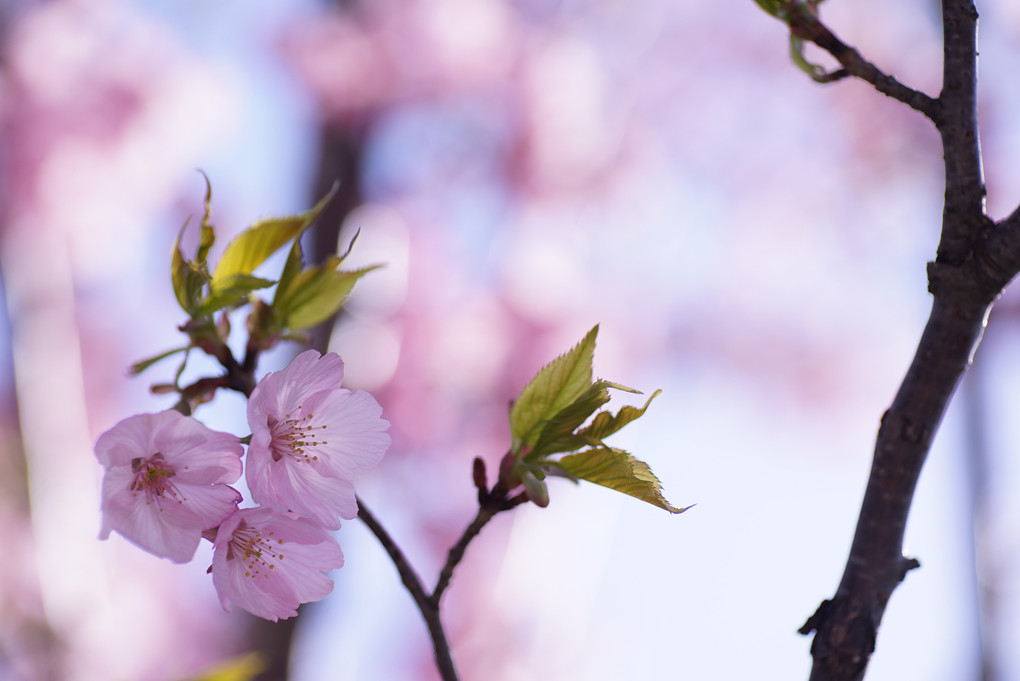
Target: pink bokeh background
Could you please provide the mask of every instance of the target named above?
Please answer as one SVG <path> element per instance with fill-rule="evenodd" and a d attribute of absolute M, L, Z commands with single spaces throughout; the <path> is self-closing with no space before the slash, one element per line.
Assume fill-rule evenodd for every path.
<path fill-rule="evenodd" d="M 170 249 L 184 220 L 201 214 L 204 169 L 211 179 L 218 245 L 259 217 L 297 212 L 312 206 L 321 130 L 357 138 L 363 154 L 357 186 L 364 202 L 345 218 L 340 244 L 361 232 L 349 265 L 387 263 L 359 283 L 330 345 L 346 360 L 348 386 L 373 391 L 392 424 L 393 447 L 359 492 L 398 540 L 428 584 L 475 510 L 470 461 L 480 455 L 492 471 L 508 445 L 507 404 L 539 367 L 600 324 L 596 374 L 662 396 L 613 442 L 651 464 L 672 503 L 697 507 L 678 517 L 603 489 L 553 481 L 550 507 L 500 515 L 470 548 L 443 606 L 462 679 L 807 678 L 809 641 L 795 631 L 838 583 L 866 480 L 876 427 L 906 368 L 928 311 L 924 264 L 934 253 L 941 211 L 941 160 L 937 137 L 922 118 L 854 81 L 818 87 L 788 62 L 785 29 L 752 3 L 580 0 L 420 0 L 345 4 L 178 0 L 53 0 L 0 6 L 0 263 L 6 312 L 0 342 L 0 520 L 0 679 L 184 681 L 247 648 L 245 615 L 222 613 L 205 570 L 212 556 L 207 545 L 187 567 L 149 556 L 118 537 L 99 543 L 99 469 L 90 450 L 98 434 L 128 414 L 170 407 L 146 387 L 171 377 L 173 362 L 128 380 L 126 366 L 182 342 L 168 274 Z M 1017 553 L 1016 502 L 1016 305 L 1007 293 L 979 354 L 989 468 L 983 487 L 968 486 L 975 417 L 955 403 L 925 470 L 908 532 L 908 550 L 923 562 L 892 598 L 868 679 L 976 679 L 980 633 L 1003 679 L 1020 679 L 1020 660 L 1008 644 L 1020 634 L 1020 584 L 1008 569 Z M 300 616 L 291 669 L 292 679 L 433 679 L 425 628 L 382 550 L 361 524 L 351 520 L 337 534 L 347 556 L 333 595 Z M 1002 218 L 1020 200 L 1020 132 L 1011 77 L 1020 63 L 1020 11 L 1001 0 L 982 5 L 983 128 L 991 215 Z M 823 7 L 829 25 L 878 65 L 933 96 L 940 85 L 939 27 L 933 3 L 860 1 Z M 228 396 L 197 414 L 212 427 L 247 434 L 242 400 Z M 279 369 L 300 347 L 270 353 L 262 369 Z"/>

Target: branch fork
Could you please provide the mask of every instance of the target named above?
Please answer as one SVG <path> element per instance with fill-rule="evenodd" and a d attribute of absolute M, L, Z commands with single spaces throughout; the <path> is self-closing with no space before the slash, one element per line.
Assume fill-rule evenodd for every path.
<path fill-rule="evenodd" d="M 782 18 L 790 27 L 792 39 L 814 43 L 834 57 L 842 68 L 815 79 L 829 82 L 852 76 L 870 83 L 875 89 L 920 112 L 933 122 L 941 137 L 945 162 L 945 198 L 942 231 L 935 261 L 928 264 L 929 290 L 933 296 L 932 310 L 912 362 L 889 409 L 884 414 L 877 437 L 872 468 L 844 573 L 835 595 L 821 604 L 799 631 L 805 635 L 816 632 L 810 648 L 814 661 L 810 681 L 857 681 L 863 677 L 875 645 L 877 631 L 890 596 L 909 571 L 921 565 L 902 553 L 904 532 L 918 477 L 946 408 L 979 343 L 991 305 L 1020 268 L 1020 209 L 997 224 L 984 213 L 985 192 L 977 120 L 977 13 L 972 0 L 942 0 L 944 44 L 943 90 L 936 99 L 905 85 L 864 59 L 858 51 L 844 43 L 818 19 L 814 3 L 781 2 Z"/>
<path fill-rule="evenodd" d="M 489 521 L 500 512 L 507 511 L 530 500 L 523 492 L 512 496 L 508 494 L 517 486 L 503 472 L 512 470 L 512 466 L 501 463 L 499 477 L 491 489 L 487 488 L 485 466 L 481 458 L 475 458 L 473 465 L 473 479 L 478 490 L 479 508 L 474 518 L 467 527 L 458 541 L 450 550 L 432 591 L 427 591 L 422 580 L 397 544 L 360 498 L 358 516 L 379 541 L 396 567 L 405 587 L 411 595 L 424 619 L 432 640 L 436 664 L 443 681 L 457 681 L 457 674 L 440 614 L 441 598 L 449 586 L 455 569 L 464 557 L 467 547 Z"/>

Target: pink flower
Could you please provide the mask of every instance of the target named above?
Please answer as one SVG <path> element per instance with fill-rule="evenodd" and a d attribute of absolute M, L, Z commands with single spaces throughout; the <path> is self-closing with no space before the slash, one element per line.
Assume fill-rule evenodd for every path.
<path fill-rule="evenodd" d="M 247 456 L 246 478 L 254 501 L 309 518 L 329 529 L 339 529 L 338 516 L 351 520 L 358 514 L 353 480 L 377 466 L 389 445 L 388 422 L 381 418 L 381 407 L 367 392 L 342 389 L 343 362 L 334 352 L 322 356 L 312 349 L 297 356 L 284 370 L 269 374 L 258 383 L 248 403 L 248 419 L 252 434 Z"/>
<path fill-rule="evenodd" d="M 215 527 L 235 510 L 242 496 L 227 484 L 240 478 L 242 447 L 238 438 L 230 434 L 211 430 L 194 419 L 172 410 L 154 414 L 140 414 L 125 419 L 101 435 L 95 446 L 96 456 L 106 470 L 102 487 L 102 526 L 100 538 L 105 539 L 115 530 L 145 550 L 178 563 L 187 562 L 193 557 L 203 531 Z"/>
<path fill-rule="evenodd" d="M 323 573 L 343 566 L 343 554 L 334 537 L 325 529 L 305 519 L 264 507 L 240 509 L 222 523 L 216 533 L 212 570 L 214 585 L 225 610 L 229 612 L 233 603 L 257 616 L 274 621 L 297 615 L 298 604 L 322 599 L 333 590 L 333 582 Z"/>

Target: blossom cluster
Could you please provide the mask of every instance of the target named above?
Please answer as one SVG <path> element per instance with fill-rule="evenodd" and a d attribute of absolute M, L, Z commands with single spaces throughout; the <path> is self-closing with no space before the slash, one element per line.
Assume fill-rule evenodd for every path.
<path fill-rule="evenodd" d="M 172 410 L 128 417 L 100 436 L 94 450 L 105 471 L 102 487 L 102 539 L 114 530 L 145 550 L 180 564 L 192 559 L 203 536 L 214 543 L 211 575 L 222 605 L 229 612 L 232 603 L 258 616 L 274 621 L 296 615 L 299 604 L 322 599 L 334 588 L 327 573 L 343 565 L 343 554 L 331 531 L 340 529 L 340 519 L 354 519 L 358 511 L 353 481 L 376 466 L 389 446 L 388 422 L 381 417 L 381 408 L 369 393 L 340 388 L 345 368 L 340 356 L 308 350 L 297 356 L 285 369 L 266 375 L 253 390 L 246 408 L 251 435 L 246 455 L 240 437 L 210 429 L 193 418 Z M 243 471 L 255 507 L 241 508 L 242 495 L 230 485 L 239 479 Z"/>

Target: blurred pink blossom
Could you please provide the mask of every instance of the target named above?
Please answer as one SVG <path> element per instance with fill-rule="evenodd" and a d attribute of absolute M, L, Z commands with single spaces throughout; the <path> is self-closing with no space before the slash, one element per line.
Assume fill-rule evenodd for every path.
<path fill-rule="evenodd" d="M 238 510 L 221 525 L 216 534 L 212 571 L 214 585 L 225 610 L 230 611 L 230 603 L 235 604 L 257 616 L 274 621 L 295 616 L 300 603 L 321 600 L 333 590 L 333 582 L 324 573 L 343 566 L 343 555 L 338 543 L 328 531 L 309 521 L 265 507 Z"/>
<path fill-rule="evenodd" d="M 376 467 L 389 446 L 388 421 L 381 418 L 381 407 L 369 393 L 339 388 L 345 371 L 342 359 L 334 353 L 321 356 L 313 349 L 297 356 L 284 370 L 268 374 L 255 388 L 248 404 L 248 418 L 252 433 L 247 459 L 247 480 L 253 499 L 258 503 L 306 517 L 329 529 L 340 529 L 338 517 L 353 519 L 358 511 L 353 480 Z"/>
<path fill-rule="evenodd" d="M 513 70 L 520 48 L 520 23 L 514 11 L 502 0 L 413 0 L 392 6 L 383 3 L 367 5 L 360 12 L 319 12 L 298 17 L 283 33 L 280 47 L 308 87 L 319 97 L 326 118 L 336 124 L 351 123 L 422 98 L 445 97 L 453 93 L 501 86 Z"/>
<path fill-rule="evenodd" d="M 96 456 L 106 469 L 102 492 L 103 517 L 101 538 L 105 539 L 115 530 L 145 550 L 178 563 L 187 562 L 193 557 L 203 531 L 215 527 L 234 511 L 242 496 L 228 485 L 240 477 L 242 448 L 238 438 L 230 434 L 211 430 L 192 418 L 171 410 L 153 414 L 140 414 L 125 419 L 99 437 L 95 449 Z"/>

